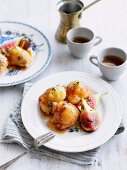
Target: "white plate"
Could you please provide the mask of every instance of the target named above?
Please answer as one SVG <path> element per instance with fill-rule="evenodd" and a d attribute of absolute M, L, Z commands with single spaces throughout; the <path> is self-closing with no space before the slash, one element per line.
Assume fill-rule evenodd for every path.
<path fill-rule="evenodd" d="M 120 100 L 118 96 L 114 90 L 109 84 L 104 81 L 100 79 L 98 79 L 88 74 L 81 72 L 62 72 L 44 78 L 40 81 L 35 84 L 27 93 L 23 101 L 22 106 L 21 114 L 24 125 L 29 133 L 34 138 L 38 137 L 38 136 L 50 131 L 50 129 L 46 126 L 45 122 L 46 121 L 41 118 L 40 114 L 40 110 L 38 106 L 38 97 L 48 88 L 58 84 L 63 85 L 67 85 L 70 81 L 77 80 L 84 82 L 87 85 L 93 89 L 95 93 L 97 93 L 102 91 L 106 91 L 109 93 L 108 94 L 102 97 L 100 104 L 97 110 L 101 115 L 102 117 L 102 121 L 100 127 L 97 131 L 91 133 L 81 132 L 68 132 L 64 134 L 60 134 L 53 132 L 57 135 L 54 139 L 44 145 L 47 147 L 55 150 L 67 152 L 80 152 L 90 150 L 97 147 L 101 145 L 110 139 L 114 134 L 119 126 L 122 116 L 122 110 Z"/>
<path fill-rule="evenodd" d="M 18 84 L 23 83 L 39 75 L 48 65 L 51 59 L 51 48 L 48 40 L 44 34 L 35 28 L 29 25 L 23 23 L 7 21 L 1 21 L 0 24 L 0 44 L 4 43 L 6 41 L 16 38 L 20 36 L 25 35 L 31 39 L 32 43 L 30 47 L 31 50 L 33 54 L 33 60 L 31 64 L 28 68 L 24 70 L 18 69 L 8 69 L 2 74 L 0 74 L 0 87 L 5 86 L 10 86 Z"/>

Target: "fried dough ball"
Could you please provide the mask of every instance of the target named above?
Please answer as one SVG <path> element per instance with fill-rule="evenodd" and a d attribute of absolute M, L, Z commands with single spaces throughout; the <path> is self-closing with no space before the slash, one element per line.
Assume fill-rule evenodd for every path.
<path fill-rule="evenodd" d="M 8 53 L 7 57 L 9 61 L 10 65 L 18 66 L 23 67 L 28 67 L 28 66 L 32 61 L 32 57 L 29 52 L 17 46 L 9 49 L 9 53 Z"/>
<path fill-rule="evenodd" d="M 49 115 L 52 111 L 52 102 L 48 101 L 48 99 L 45 93 L 43 94 L 39 97 L 39 105 L 42 111 L 47 115 Z"/>
<path fill-rule="evenodd" d="M 55 107 L 52 106 L 56 106 L 56 102 L 63 101 L 66 97 L 66 92 L 64 87 L 59 85 L 56 86 L 52 88 L 47 89 L 39 98 L 39 105 L 41 109 L 45 114 L 49 115 L 49 114 L 54 112 L 55 108 Z"/>
<path fill-rule="evenodd" d="M 48 89 L 47 89 L 45 93 L 46 93 L 46 97 L 47 96 L 49 101 L 55 102 L 59 102 L 64 100 L 66 97 L 66 91 L 64 87 L 59 85 L 56 86 Z"/>
<path fill-rule="evenodd" d="M 52 121 L 55 125 L 57 128 L 62 130 L 66 129 L 75 124 L 77 120 L 79 117 L 79 111 L 76 106 L 75 106 L 72 104 L 65 101 L 60 101 L 62 102 L 58 102 L 57 105 L 56 109 L 54 113 L 54 115 Z"/>
<path fill-rule="evenodd" d="M 4 55 L 0 54 L 0 72 L 2 72 L 7 69 L 8 64 L 9 64 L 7 59 Z"/>
<path fill-rule="evenodd" d="M 75 104 L 77 104 L 82 98 L 86 98 L 92 95 L 93 95 L 93 93 L 90 88 L 89 88 L 83 84 L 83 83 L 76 80 L 71 82 L 70 82 L 67 87 L 67 99 L 70 103 Z"/>

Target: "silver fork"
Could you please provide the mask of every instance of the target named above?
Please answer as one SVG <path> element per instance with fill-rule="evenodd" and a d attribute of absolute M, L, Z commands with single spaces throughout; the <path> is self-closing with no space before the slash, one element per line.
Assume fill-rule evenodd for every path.
<path fill-rule="evenodd" d="M 4 164 L 0 166 L 0 170 L 3 170 L 10 166 L 10 165 L 16 161 L 20 158 L 27 154 L 28 153 L 33 149 L 36 149 L 43 145 L 49 141 L 54 137 L 56 136 L 51 132 L 50 132 L 48 133 L 47 133 L 43 135 L 40 136 L 34 140 L 33 141 L 30 148 L 28 149 L 20 155 Z"/>

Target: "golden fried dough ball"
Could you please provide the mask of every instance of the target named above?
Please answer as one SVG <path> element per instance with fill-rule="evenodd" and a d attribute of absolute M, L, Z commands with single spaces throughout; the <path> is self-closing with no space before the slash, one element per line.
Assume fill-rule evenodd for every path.
<path fill-rule="evenodd" d="M 7 59 L 4 55 L 0 54 L 0 72 L 2 72 L 7 69 L 8 64 L 9 64 Z"/>
<path fill-rule="evenodd" d="M 10 65 L 18 66 L 23 67 L 28 67 L 28 66 L 32 61 L 32 57 L 29 52 L 17 46 L 9 49 L 9 53 L 8 53 L 7 57 L 9 61 Z"/>
<path fill-rule="evenodd" d="M 62 101 L 57 103 L 57 107 L 54 113 L 54 115 L 52 121 L 58 129 L 59 129 L 63 130 L 68 128 L 76 123 L 76 122 L 79 117 L 79 110 L 72 104 L 65 101 Z"/>
<path fill-rule="evenodd" d="M 59 85 L 58 85 L 56 86 L 55 86 L 51 88 L 47 89 L 45 93 L 46 93 L 46 97 L 47 96 L 49 101 L 56 102 L 63 101 L 66 97 L 66 91 L 64 87 Z"/>
<path fill-rule="evenodd" d="M 39 97 L 39 105 L 41 109 L 45 114 L 49 115 L 51 113 L 52 109 L 52 102 L 48 101 L 48 99 L 45 93 L 43 94 Z"/>
<path fill-rule="evenodd" d="M 77 80 L 74 81 L 70 82 L 67 87 L 67 99 L 70 103 L 75 104 L 77 104 L 82 98 L 86 98 L 94 94 L 92 93 L 91 89 L 86 86 L 81 82 L 80 82 Z"/>
<path fill-rule="evenodd" d="M 66 91 L 64 87 L 59 85 L 56 86 L 52 88 L 47 89 L 39 98 L 39 105 L 41 109 L 44 113 L 48 115 L 53 112 L 54 112 L 54 111 L 56 107 L 56 102 L 63 101 L 66 97 Z"/>

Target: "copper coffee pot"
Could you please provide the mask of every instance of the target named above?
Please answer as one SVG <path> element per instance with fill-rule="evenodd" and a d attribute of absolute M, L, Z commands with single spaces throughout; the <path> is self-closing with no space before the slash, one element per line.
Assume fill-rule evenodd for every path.
<path fill-rule="evenodd" d="M 84 8 L 84 4 L 79 0 L 63 0 L 59 2 L 58 1 L 57 8 L 58 6 L 58 10 L 60 14 L 60 23 L 56 32 L 56 39 L 62 43 L 66 43 L 66 35 L 68 31 L 72 28 L 77 27 L 79 27 L 79 21 L 81 17 L 83 11 L 90 7 L 99 1 L 101 0 L 96 0 L 90 4 L 85 7 Z"/>

